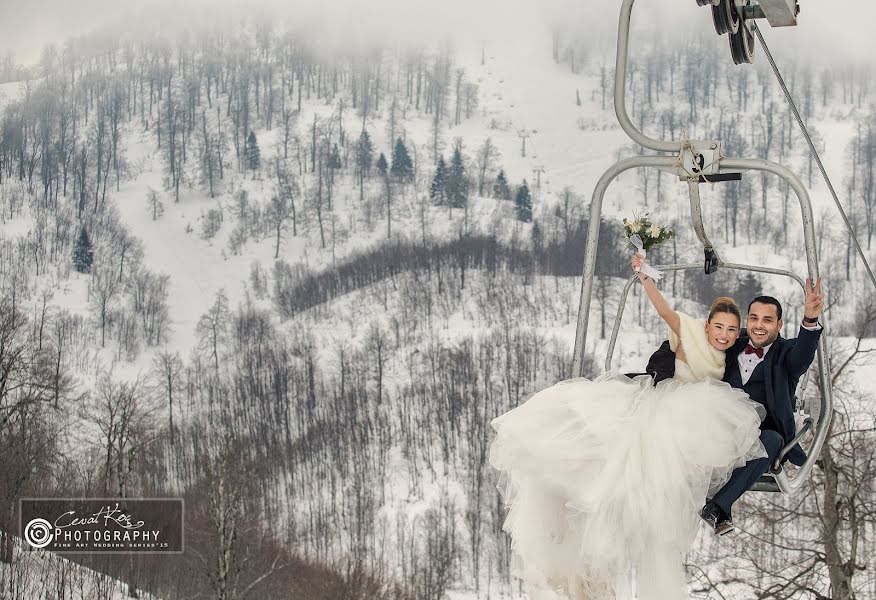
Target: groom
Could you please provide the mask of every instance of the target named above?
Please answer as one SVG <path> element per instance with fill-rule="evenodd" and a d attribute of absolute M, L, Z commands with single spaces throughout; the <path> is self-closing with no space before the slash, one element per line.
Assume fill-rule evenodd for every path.
<path fill-rule="evenodd" d="M 814 357 L 822 328 L 819 322 L 824 300 L 820 277 L 813 288 L 810 278 L 806 282 L 806 299 L 803 322 L 796 339 L 785 339 L 778 334 L 783 326 L 781 303 L 771 296 L 759 296 L 749 304 L 747 325 L 734 345 L 726 351 L 726 363 L 724 381 L 734 387 L 743 389 L 751 398 L 766 407 L 766 417 L 761 424 L 761 440 L 769 456 L 751 461 L 733 472 L 730 479 L 704 506 L 699 515 L 721 536 L 734 531 L 731 515 L 732 504 L 764 474 L 796 433 L 793 398 L 799 378 L 807 371 Z M 672 376 L 670 370 L 674 370 L 674 355 L 665 343 L 651 358 L 647 369 L 657 380 Z M 806 455 L 798 443 L 784 458 L 799 466 L 805 461 Z"/>

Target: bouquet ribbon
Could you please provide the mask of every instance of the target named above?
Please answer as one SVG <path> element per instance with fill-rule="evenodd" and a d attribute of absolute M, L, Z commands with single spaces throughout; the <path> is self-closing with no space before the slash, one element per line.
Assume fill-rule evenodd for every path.
<path fill-rule="evenodd" d="M 656 282 L 660 281 L 663 276 L 662 272 L 654 268 L 645 261 L 637 271 L 645 274 Z M 634 234 L 629 239 L 632 244 L 637 248 L 636 254 L 646 258 L 646 252 L 644 249 L 644 245 L 641 238 L 638 234 Z"/>

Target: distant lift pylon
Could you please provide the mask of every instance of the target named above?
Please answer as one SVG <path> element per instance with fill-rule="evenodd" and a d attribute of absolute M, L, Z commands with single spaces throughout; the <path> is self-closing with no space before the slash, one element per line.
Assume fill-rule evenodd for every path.
<path fill-rule="evenodd" d="M 592 197 L 574 352 L 573 376 L 583 376 L 583 360 L 589 319 L 603 200 L 609 184 L 625 171 L 635 168 L 655 168 L 675 175 L 688 186 L 693 228 L 704 249 L 704 263 L 663 265 L 657 267 L 664 271 L 683 271 L 703 268 L 709 274 L 721 268 L 778 275 L 790 278 L 804 288 L 804 279 L 791 271 L 753 265 L 724 263 L 707 236 L 703 222 L 699 190 L 700 183 L 740 178 L 744 171 L 762 171 L 783 178 L 795 193 L 801 208 L 808 276 L 815 282 L 819 274 L 813 216 L 809 194 L 799 178 L 787 168 L 770 160 L 723 157 L 719 141 L 662 140 L 651 138 L 635 127 L 626 109 L 625 94 L 631 14 L 635 0 L 624 0 L 621 8 L 618 35 L 614 93 L 615 109 L 620 125 L 633 141 L 646 148 L 663 154 L 624 158 L 609 168 L 598 181 Z M 805 391 L 811 371 L 803 377 L 796 396 L 797 408 L 805 413 L 799 424 L 796 438 L 784 448 L 767 475 L 754 485 L 753 490 L 792 493 L 799 489 L 809 476 L 825 440 L 833 411 L 829 364 L 826 316 L 822 314 L 821 321 L 825 329 L 817 348 L 817 369 L 820 397 L 808 398 Z M 736 64 L 752 62 L 754 43 L 734 41 L 734 36 L 751 34 L 747 19 L 766 18 L 772 26 L 795 25 L 799 9 L 796 0 L 760 0 L 757 4 L 747 0 L 696 0 L 700 6 L 711 5 L 715 27 L 719 34 L 730 33 L 731 56 Z M 807 460 L 793 475 L 781 465 L 790 449 L 811 431 L 812 439 L 806 448 Z M 605 362 L 605 369 L 609 371 L 628 293 L 635 280 L 634 275 L 628 281 L 621 295 Z"/>

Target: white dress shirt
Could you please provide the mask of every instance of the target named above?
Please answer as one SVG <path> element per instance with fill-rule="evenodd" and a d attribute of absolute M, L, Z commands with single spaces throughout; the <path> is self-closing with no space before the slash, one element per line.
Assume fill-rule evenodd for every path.
<path fill-rule="evenodd" d="M 763 347 L 763 356 L 759 358 L 756 353 L 745 354 L 745 347 L 739 353 L 737 358 L 743 385 L 747 384 L 754 370 L 765 358 L 772 344 Z M 820 323 L 813 326 L 802 325 L 803 328 L 811 331 L 815 331 L 821 329 Z"/>
<path fill-rule="evenodd" d="M 743 385 L 747 384 L 754 370 L 764 359 L 772 344 L 763 347 L 763 356 L 759 357 L 756 353 L 746 353 L 744 348 L 738 355 L 738 361 Z"/>

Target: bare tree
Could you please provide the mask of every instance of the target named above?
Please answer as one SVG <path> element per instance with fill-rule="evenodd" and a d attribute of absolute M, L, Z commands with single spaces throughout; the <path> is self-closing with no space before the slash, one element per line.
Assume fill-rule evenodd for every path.
<path fill-rule="evenodd" d="M 101 434 L 101 445 L 104 451 L 103 474 L 103 493 L 110 493 L 111 486 L 115 488 L 114 493 L 123 498 L 128 497 L 133 480 L 137 454 L 156 437 L 155 414 L 155 407 L 146 390 L 145 382 L 139 377 L 132 381 L 115 381 L 110 374 L 105 374 L 99 379 L 94 402 L 84 409 L 84 416 L 97 426 Z"/>
<path fill-rule="evenodd" d="M 164 350 L 155 354 L 152 364 L 153 377 L 162 390 L 167 400 L 168 412 L 168 426 L 170 445 L 174 445 L 175 436 L 174 415 L 174 398 L 184 390 L 182 379 L 184 371 L 184 366 L 179 354 Z"/>
<path fill-rule="evenodd" d="M 96 261 L 94 272 L 90 284 L 90 298 L 97 311 L 101 332 L 101 346 L 105 347 L 107 323 L 109 314 L 114 305 L 116 297 L 121 289 L 121 285 L 116 275 L 115 270 L 107 265 L 102 261 Z"/>
<path fill-rule="evenodd" d="M 164 205 L 161 201 L 157 191 L 150 187 L 147 192 L 147 208 L 152 216 L 152 220 L 154 221 L 164 213 Z"/>
<path fill-rule="evenodd" d="M 265 213 L 265 217 L 268 225 L 275 239 L 275 259 L 279 257 L 279 252 L 280 246 L 284 233 L 286 232 L 291 221 L 294 228 L 294 219 L 295 215 L 294 206 L 294 202 L 291 197 L 291 193 L 285 193 L 281 188 L 277 193 L 273 195 L 268 203 Z"/>
<path fill-rule="evenodd" d="M 489 136 L 478 149 L 476 155 L 476 164 L 478 187 L 478 195 L 483 197 L 486 183 L 498 166 L 501 155 Z"/>
<path fill-rule="evenodd" d="M 228 300 L 224 290 L 218 290 L 214 302 L 208 310 L 200 319 L 196 327 L 200 348 L 212 358 L 215 371 L 219 373 L 219 348 L 227 342 L 228 330 L 227 328 L 230 314 Z"/>

